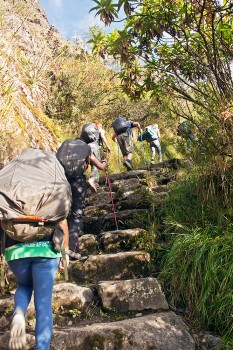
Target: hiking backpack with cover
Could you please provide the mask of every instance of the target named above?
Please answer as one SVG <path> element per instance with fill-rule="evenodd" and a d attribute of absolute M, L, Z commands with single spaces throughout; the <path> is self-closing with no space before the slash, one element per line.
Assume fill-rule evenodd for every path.
<path fill-rule="evenodd" d="M 87 144 L 90 143 L 94 142 L 99 140 L 99 130 L 95 123 L 87 123 L 89 124 L 85 124 L 82 129 L 80 138 L 86 142 Z"/>
<path fill-rule="evenodd" d="M 145 141 L 150 142 L 154 140 L 157 140 L 158 138 L 158 129 L 157 127 L 153 125 L 149 125 L 146 129 L 142 134 L 139 134 L 138 139 L 138 141 Z"/>
<path fill-rule="evenodd" d="M 74 178 L 83 174 L 87 167 L 87 163 L 89 155 L 91 154 L 91 150 L 90 146 L 80 139 L 77 138 L 65 140 L 59 148 L 58 148 L 56 156 L 59 161 L 65 170 L 65 174 L 67 178 Z"/>
<path fill-rule="evenodd" d="M 57 227 L 58 222 L 64 220 L 68 215 L 71 203 L 71 191 L 70 186 L 65 176 L 64 170 L 56 158 L 54 154 L 37 149 L 29 148 L 8 163 L 0 172 L 0 209 L 2 216 L 2 227 L 5 233 L 16 241 L 23 242 L 30 242 L 40 240 L 53 234 Z"/>
<path fill-rule="evenodd" d="M 125 119 L 127 118 L 122 117 L 118 117 L 115 121 L 112 122 L 112 126 L 116 135 L 118 135 L 124 132 L 126 132 L 129 127 L 129 122 Z"/>

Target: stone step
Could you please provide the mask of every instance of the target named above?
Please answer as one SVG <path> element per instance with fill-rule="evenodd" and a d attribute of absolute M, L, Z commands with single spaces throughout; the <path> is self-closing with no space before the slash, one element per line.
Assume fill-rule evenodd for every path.
<path fill-rule="evenodd" d="M 100 350 L 157 350 L 194 350 L 195 346 L 194 341 L 189 332 L 187 327 L 180 317 L 172 312 L 163 312 L 154 314 L 116 322 L 95 324 L 84 327 L 71 327 L 58 330 L 54 326 L 54 331 L 51 350 Z"/>
<path fill-rule="evenodd" d="M 53 311 L 55 314 L 64 313 L 70 312 L 73 310 L 79 310 L 80 313 L 86 310 L 93 301 L 100 308 L 107 312 L 114 312 L 115 315 L 124 313 L 125 315 L 131 311 L 155 311 L 168 310 L 169 308 L 165 296 L 157 279 L 149 277 L 150 278 L 144 278 L 115 281 L 106 281 L 98 283 L 90 288 L 86 287 L 78 286 L 74 283 L 59 283 L 55 282 L 53 293 Z M 34 314 L 34 304 L 32 300 L 29 306 L 27 317 L 32 317 Z M 12 305 L 13 301 L 11 297 L 8 302 L 8 306 Z"/>
<path fill-rule="evenodd" d="M 148 224 L 148 219 L 149 209 L 126 209 L 128 210 L 117 211 L 116 216 L 118 224 L 118 229 L 124 229 L 135 228 L 139 226 L 143 228 Z M 83 232 L 86 234 L 98 234 L 105 231 L 116 230 L 116 224 L 114 214 L 110 213 L 99 217 L 96 216 L 90 217 L 83 216 Z"/>
<path fill-rule="evenodd" d="M 153 278 L 142 278 L 116 281 L 105 281 L 90 287 L 83 287 L 70 282 L 62 282 L 56 279 L 53 291 L 53 298 L 52 305 L 56 323 L 62 325 L 73 324 L 72 319 L 77 317 L 75 325 L 79 326 L 83 318 L 87 321 L 87 308 L 91 309 L 95 304 L 95 313 L 101 315 L 101 310 L 108 313 L 112 319 L 116 319 L 120 316 L 122 318 L 128 318 L 130 313 L 131 317 L 137 312 L 151 312 L 164 310 L 168 310 L 168 305 L 157 279 Z M 7 310 L 13 310 L 14 304 L 14 290 L 10 295 L 0 299 L 0 312 L 3 313 Z M 27 311 L 27 324 L 33 324 L 35 317 L 34 300 L 33 295 Z M 88 323 L 94 323 L 89 318 Z"/>
<path fill-rule="evenodd" d="M 99 245 L 102 251 L 106 253 L 113 253 L 122 251 L 137 250 L 139 246 L 143 247 L 143 241 L 146 245 L 146 240 L 147 242 L 149 233 L 145 230 L 140 228 L 134 228 L 136 229 L 131 229 L 111 231 L 105 232 L 100 235 L 99 240 Z"/>
<path fill-rule="evenodd" d="M 53 298 L 52 305 L 54 314 L 62 316 L 67 315 L 72 319 L 72 315 L 76 310 L 80 314 L 84 314 L 84 312 L 93 302 L 107 312 L 114 312 L 115 315 L 125 313 L 132 311 L 143 311 L 147 310 L 154 311 L 168 310 L 168 305 L 166 301 L 165 296 L 157 279 L 149 277 L 150 278 L 144 278 L 115 281 L 107 281 L 101 282 L 91 288 L 79 286 L 74 283 L 68 282 L 60 282 L 56 279 L 53 291 Z M 13 309 L 14 303 L 13 291 L 12 294 L 0 300 L 0 312 L 3 312 L 7 309 Z M 32 297 L 27 313 L 27 321 L 29 321 L 35 317 L 34 298 Z"/>
<path fill-rule="evenodd" d="M 112 212 L 112 205 L 110 204 L 100 204 L 98 205 L 92 205 L 85 207 L 83 213 L 84 217 L 101 217 Z"/>
<path fill-rule="evenodd" d="M 125 172 L 113 174 L 108 175 L 111 182 L 118 181 L 135 178 L 140 179 L 146 179 L 148 176 L 148 174 L 154 174 L 155 177 L 157 173 L 165 173 L 166 171 L 173 170 L 178 170 L 180 166 L 181 162 L 181 160 L 177 159 L 171 159 L 173 160 L 168 160 L 161 163 L 159 163 L 152 165 L 144 167 L 140 167 L 142 169 Z M 105 185 L 106 183 L 106 178 L 107 177 L 104 176 L 100 177 L 100 185 Z"/>
<path fill-rule="evenodd" d="M 153 191 L 149 191 L 148 187 L 142 186 L 135 191 L 131 191 L 125 192 L 121 197 L 117 196 L 114 202 L 114 207 L 116 211 L 120 211 L 130 209 L 146 209 L 151 207 Z M 106 204 L 90 205 L 85 207 L 83 213 L 84 217 L 101 217 L 108 214 L 112 214 L 113 208 L 112 203 L 110 204 Z M 156 197 L 162 198 L 162 194 L 160 192 Z"/>
<path fill-rule="evenodd" d="M 172 181 L 176 179 L 176 174 L 172 174 L 169 176 L 161 176 L 157 181 L 158 185 L 165 185 Z"/>
<path fill-rule="evenodd" d="M 123 251 L 127 251 L 134 250 L 132 251 L 143 250 L 147 250 L 148 247 L 156 249 L 157 247 L 155 241 L 156 234 L 152 233 L 140 228 L 136 228 L 134 229 L 118 230 L 105 232 L 98 234 L 100 235 L 86 234 L 82 235 L 79 239 L 79 252 L 83 257 L 90 255 L 96 255 L 100 253 L 115 253 Z"/>
<path fill-rule="evenodd" d="M 119 281 L 110 281 L 102 282 L 98 284 L 98 295 L 102 305 L 103 309 L 108 311 L 114 310 L 117 312 L 142 311 L 145 310 L 168 310 L 169 308 L 164 294 L 161 289 L 161 287 L 156 278 L 142 278 L 138 279 Z"/>
<path fill-rule="evenodd" d="M 130 179 L 116 180 L 111 183 L 111 188 L 113 192 L 119 192 L 118 196 L 120 194 L 127 196 L 127 193 L 139 189 L 143 186 L 148 186 L 146 179 L 134 178 L 128 178 Z"/>
<path fill-rule="evenodd" d="M 160 163 L 152 164 L 149 167 L 150 170 L 154 170 L 164 168 L 172 169 L 177 170 L 179 169 L 182 161 L 183 160 L 179 159 L 173 158 L 175 159 L 168 160 Z"/>
<path fill-rule="evenodd" d="M 143 186 L 135 192 L 131 191 L 133 193 L 125 192 L 121 199 L 117 198 L 114 202 L 114 207 L 115 211 L 119 213 L 119 212 L 129 210 L 150 209 L 153 204 L 158 206 L 165 203 L 168 198 L 168 193 L 165 191 L 158 191 L 157 188 L 149 190 L 148 187 Z M 92 206 L 90 205 L 85 207 L 83 213 L 84 217 L 89 218 L 95 218 L 95 220 L 100 220 L 106 215 L 111 215 L 113 212 L 113 204 L 101 204 Z M 85 222 L 89 221 L 86 218 Z M 123 215 L 122 213 L 117 215 Z"/>
<path fill-rule="evenodd" d="M 70 277 L 75 283 L 83 285 L 84 284 L 95 284 L 101 281 L 127 279 L 131 279 L 135 278 L 146 277 L 148 273 L 148 265 L 150 261 L 150 256 L 148 252 L 141 251 L 129 252 L 124 252 L 113 254 L 91 255 L 84 261 L 71 261 L 69 268 Z"/>
<path fill-rule="evenodd" d="M 171 312 L 162 312 L 154 314 L 130 319 L 121 321 L 106 323 L 99 323 L 90 325 L 83 327 L 62 327 L 54 326 L 53 337 L 50 350 L 140 350 L 190 350 L 194 350 L 195 346 L 194 341 L 189 332 L 188 328 L 179 316 Z M 9 350 L 8 344 L 11 332 L 6 330 L 0 333 L 0 350 Z M 27 349 L 34 349 L 35 343 L 35 337 L 32 335 L 33 329 L 29 333 L 27 328 Z"/>
<path fill-rule="evenodd" d="M 53 290 L 53 299 L 52 303 L 53 309 L 53 313 L 57 315 L 70 311 L 75 310 L 83 311 L 93 302 L 94 298 L 94 294 L 92 289 L 87 287 L 77 286 L 76 284 L 68 282 L 61 282 L 56 279 Z M 5 313 L 6 315 L 6 310 L 13 311 L 14 305 L 14 290 L 9 295 L 4 297 L 0 298 L 0 313 Z M 29 305 L 27 312 L 27 322 L 35 318 L 34 298 L 32 294 L 32 298 Z"/>
<path fill-rule="evenodd" d="M 91 234 L 85 234 L 78 238 L 79 253 L 83 256 L 94 255 L 98 255 L 96 254 L 100 253 L 100 249 L 98 240 L 98 236 Z"/>
<path fill-rule="evenodd" d="M 146 178 L 146 174 L 148 174 L 148 170 L 144 169 L 142 170 L 135 170 L 126 172 L 111 174 L 109 175 L 109 179 L 111 183 L 118 180 L 123 180 L 127 179 L 136 178 L 144 179 Z M 106 180 L 106 178 L 104 177 L 100 177 L 99 183 L 101 184 L 99 185 L 105 186 Z"/>
<path fill-rule="evenodd" d="M 89 191 L 87 196 L 86 197 L 85 202 L 85 206 L 90 206 L 111 204 L 111 201 L 109 189 L 108 187 L 100 187 L 99 189 L 98 187 L 97 193 L 92 193 Z M 112 194 L 114 200 L 115 197 L 115 194 L 112 190 Z"/>

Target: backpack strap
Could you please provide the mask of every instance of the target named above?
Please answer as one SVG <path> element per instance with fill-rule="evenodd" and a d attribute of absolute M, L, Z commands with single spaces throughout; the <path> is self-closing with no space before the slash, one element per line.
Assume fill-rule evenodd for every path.
<path fill-rule="evenodd" d="M 49 220 L 41 218 L 42 217 L 34 216 L 21 216 L 23 217 L 11 218 L 12 222 L 39 222 L 37 223 L 41 222 L 42 223 L 49 222 Z"/>
<path fill-rule="evenodd" d="M 5 250 L 5 244 L 6 236 L 4 230 L 1 235 L 1 246 L 0 263 L 0 285 L 2 293 L 4 294 L 5 292 L 6 283 L 9 284 L 6 277 L 6 273 L 7 265 L 4 254 Z"/>

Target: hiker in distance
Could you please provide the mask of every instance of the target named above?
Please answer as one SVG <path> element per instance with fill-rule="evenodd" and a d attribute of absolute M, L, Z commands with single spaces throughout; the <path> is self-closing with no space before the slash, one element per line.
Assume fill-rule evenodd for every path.
<path fill-rule="evenodd" d="M 86 177 L 85 172 L 90 162 L 100 170 L 104 170 L 107 166 L 107 160 L 100 161 L 92 154 L 90 145 L 78 138 L 77 138 L 64 141 L 57 151 L 57 158 L 63 167 L 68 181 L 71 187 L 72 195 L 72 199 L 71 212 L 68 218 L 69 234 L 69 257 L 73 260 L 80 259 L 81 256 L 78 252 L 78 237 L 82 235 L 83 225 L 83 210 L 87 189 Z"/>
<path fill-rule="evenodd" d="M 145 128 L 146 131 L 150 132 L 151 136 L 150 143 L 151 159 L 151 163 L 153 166 L 154 162 L 156 153 L 157 151 L 158 157 L 158 161 L 161 162 L 162 162 L 162 152 L 160 140 L 160 131 L 158 127 L 158 124 L 153 124 L 155 125 L 150 125 Z"/>
<path fill-rule="evenodd" d="M 34 302 L 36 313 L 36 324 L 35 328 L 36 350 L 49 350 L 53 327 L 52 304 L 52 294 L 55 276 L 57 272 L 59 262 L 62 256 L 61 251 L 68 250 L 69 246 L 69 240 L 68 227 L 66 219 L 71 205 L 71 190 L 63 169 L 53 154 L 37 149 L 29 148 L 7 164 L 0 172 L 0 209 L 2 216 L 1 220 L 3 243 L 2 248 L 4 252 L 5 259 L 17 280 L 17 287 L 14 297 L 14 311 L 10 334 L 9 348 L 13 350 L 26 349 L 26 340 L 25 317 L 32 295 L 34 291 Z M 63 254 L 67 266 L 70 260 L 67 255 Z"/>
<path fill-rule="evenodd" d="M 191 149 L 196 137 L 195 136 L 195 127 L 190 121 L 186 120 L 179 123 L 178 122 L 177 131 L 177 135 L 182 137 L 182 138 L 186 140 L 188 149 Z"/>
<path fill-rule="evenodd" d="M 132 128 L 137 127 L 140 133 L 141 131 L 141 127 L 139 123 L 134 121 L 127 121 L 125 117 L 123 115 L 122 117 L 118 117 L 112 124 L 115 133 L 112 137 L 113 141 L 118 143 L 119 146 L 124 159 L 123 165 L 126 167 L 127 171 L 133 170 L 131 163 L 134 151 L 133 140 L 133 135 Z"/>
<path fill-rule="evenodd" d="M 102 126 L 102 125 L 98 120 L 94 120 L 92 123 L 86 124 L 84 125 L 82 129 L 80 138 L 86 142 L 87 143 L 88 143 L 91 148 L 92 155 L 94 155 L 99 161 L 101 158 L 101 154 L 100 154 L 103 143 L 107 147 L 108 155 L 110 155 L 111 150 L 105 135 L 105 131 Z M 97 166 L 91 161 L 90 163 L 91 167 L 91 171 L 90 176 L 88 182 L 88 184 L 90 188 L 93 192 L 97 192 L 97 187 L 99 183 L 99 170 Z"/>

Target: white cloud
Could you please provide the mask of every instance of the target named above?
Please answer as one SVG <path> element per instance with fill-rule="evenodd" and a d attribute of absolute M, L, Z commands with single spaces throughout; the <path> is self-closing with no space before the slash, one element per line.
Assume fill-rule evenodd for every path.
<path fill-rule="evenodd" d="M 104 27 L 104 23 L 99 20 L 98 17 L 94 17 L 94 15 L 90 14 L 88 14 L 82 18 L 82 20 L 73 21 L 71 25 L 72 30 L 75 32 L 83 33 L 88 31 L 88 28 L 94 26 L 94 25 L 98 25 L 100 27 Z"/>
<path fill-rule="evenodd" d="M 123 29 L 123 24 L 118 25 L 116 26 L 115 23 L 111 23 L 113 24 L 109 27 L 108 26 L 106 27 L 104 23 L 101 21 L 100 20 L 98 16 L 95 17 L 94 14 L 87 14 L 80 20 L 81 19 L 77 19 L 77 21 L 73 21 L 69 23 L 69 36 L 73 36 L 75 33 L 79 33 L 77 34 L 81 35 L 88 32 L 88 28 L 92 27 L 96 25 L 102 28 L 106 33 L 113 31 L 114 27 L 121 29 Z"/>
<path fill-rule="evenodd" d="M 61 10 L 63 6 L 63 0 L 49 0 L 49 2 L 50 6 L 54 8 L 56 10 Z"/>

